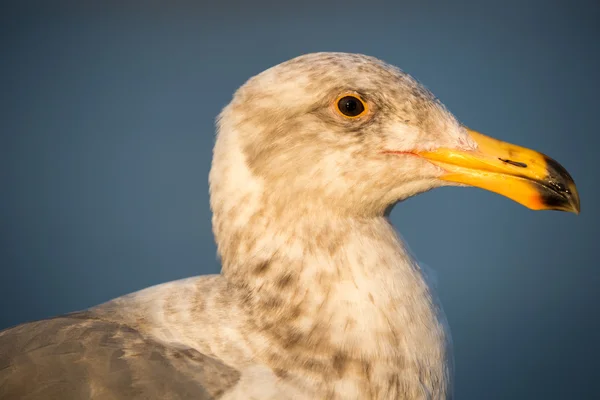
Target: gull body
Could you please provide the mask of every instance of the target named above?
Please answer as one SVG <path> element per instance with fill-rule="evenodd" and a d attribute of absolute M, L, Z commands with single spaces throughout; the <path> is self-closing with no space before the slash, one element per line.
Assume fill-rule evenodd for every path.
<path fill-rule="evenodd" d="M 574 181 L 558 163 L 538 153 L 491 139 L 465 128 L 433 95 L 403 71 L 369 56 L 341 53 L 316 53 L 295 58 L 253 77 L 240 88 L 219 116 L 210 183 L 213 226 L 223 273 L 166 283 L 124 296 L 85 311 L 26 324 L 0 332 L 0 398 L 47 398 L 346 399 L 452 399 L 453 367 L 450 332 L 438 300 L 426 275 L 387 219 L 392 206 L 406 198 L 443 185 L 473 185 L 497 192 L 534 209 L 580 210 Z"/>

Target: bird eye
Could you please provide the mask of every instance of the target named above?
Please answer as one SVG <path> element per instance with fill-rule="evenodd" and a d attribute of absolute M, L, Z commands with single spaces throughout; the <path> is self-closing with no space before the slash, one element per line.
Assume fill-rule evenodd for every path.
<path fill-rule="evenodd" d="M 354 95 L 342 95 L 337 102 L 337 110 L 344 116 L 350 118 L 355 118 L 360 116 L 366 113 L 367 107 L 364 101 L 358 97 Z"/>

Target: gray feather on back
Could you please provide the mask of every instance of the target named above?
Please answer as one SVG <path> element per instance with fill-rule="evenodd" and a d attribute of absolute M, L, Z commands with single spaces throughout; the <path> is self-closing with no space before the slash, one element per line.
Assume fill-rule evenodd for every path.
<path fill-rule="evenodd" d="M 143 336 L 140 332 L 125 325 L 100 319 L 91 312 L 80 312 L 20 325 L 0 332 L 0 399 L 122 399 L 193 399 L 200 400 L 217 398 L 239 380 L 239 372 L 215 359 L 192 349 L 173 348 Z"/>

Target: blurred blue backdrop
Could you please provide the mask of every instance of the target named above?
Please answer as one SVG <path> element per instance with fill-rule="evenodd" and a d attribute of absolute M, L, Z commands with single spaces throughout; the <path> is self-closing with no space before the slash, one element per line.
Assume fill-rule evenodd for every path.
<path fill-rule="evenodd" d="M 576 178 L 582 201 L 582 215 L 530 211 L 507 199 L 478 189 L 443 188 L 398 204 L 391 217 L 419 259 L 438 271 L 439 289 L 453 333 L 456 356 L 456 395 L 458 399 L 597 399 L 600 301 L 599 238 L 599 170 L 598 93 L 600 89 L 600 5 L 591 1 L 398 1 L 387 5 L 365 0 L 322 3 L 308 0 L 291 4 L 258 0 L 251 2 L 216 1 L 212 4 L 172 2 L 98 2 L 88 6 L 54 2 L 43 5 L 3 3 L 1 13 L 0 114 L 0 327 L 85 308 L 146 286 L 193 275 L 220 271 L 211 230 L 207 180 L 214 137 L 214 118 L 245 79 L 273 65 L 303 53 L 318 51 L 358 52 L 376 56 L 401 67 L 427 85 L 466 125 L 499 138 L 542 151 L 560 161 Z"/>

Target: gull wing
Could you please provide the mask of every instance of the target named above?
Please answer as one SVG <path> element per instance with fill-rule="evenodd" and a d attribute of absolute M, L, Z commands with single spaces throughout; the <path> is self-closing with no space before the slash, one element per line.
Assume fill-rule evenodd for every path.
<path fill-rule="evenodd" d="M 20 325 L 0 332 L 0 399 L 86 399 L 90 398 L 113 399 L 214 399 L 233 387 L 239 379 L 240 373 L 216 359 L 189 348 L 174 348 L 146 337 L 136 330 L 122 324 L 103 320 L 92 312 L 86 311 Z"/>

